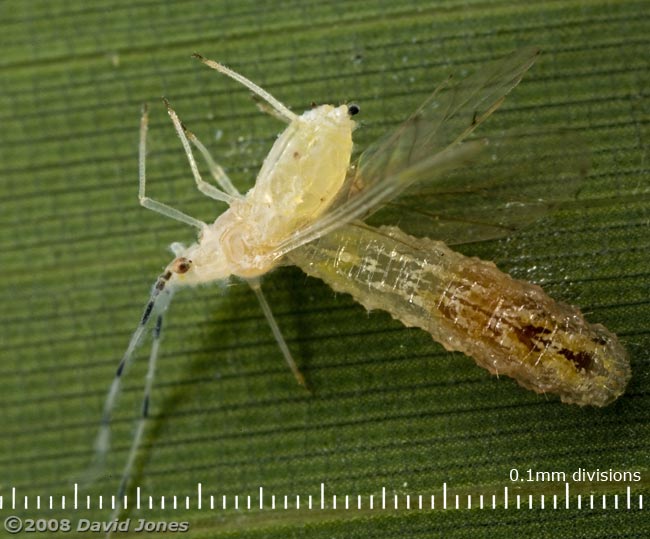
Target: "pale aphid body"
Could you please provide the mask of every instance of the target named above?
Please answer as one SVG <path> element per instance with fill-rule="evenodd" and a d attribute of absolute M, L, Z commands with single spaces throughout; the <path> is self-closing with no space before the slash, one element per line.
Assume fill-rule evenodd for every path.
<path fill-rule="evenodd" d="M 232 202 L 229 208 L 210 225 L 202 228 L 198 242 L 178 255 L 192 262 L 189 270 L 175 278 L 181 284 L 196 284 L 226 279 L 232 275 L 248 279 L 263 275 L 278 264 L 277 247 L 295 231 L 305 228 L 318 219 L 339 193 L 345 181 L 352 150 L 352 131 L 355 125 L 346 106 L 320 105 L 295 118 L 278 138 L 263 164 L 254 187 L 243 197 Z"/>
<path fill-rule="evenodd" d="M 465 352 L 492 373 L 509 375 L 526 387 L 541 393 L 557 393 L 564 402 L 604 406 L 622 393 L 631 374 L 627 357 L 616 336 L 599 325 L 588 324 L 578 309 L 551 300 L 539 287 L 513 279 L 498 270 L 494 264 L 455 253 L 438 240 L 414 238 L 394 227 L 375 229 L 360 221 L 416 183 L 434 185 L 450 171 L 473 162 L 487 147 L 485 140 L 464 141 L 501 103 L 508 92 L 516 86 L 537 57 L 537 49 L 529 48 L 517 52 L 452 86 L 444 83 L 406 122 L 365 150 L 354 168 L 350 164 L 356 105 L 318 106 L 298 116 L 252 82 L 220 64 L 197 56 L 208 66 L 240 82 L 265 102 L 268 111 L 288 124 L 267 155 L 253 188 L 242 196 L 196 136 L 187 130 L 167 102 L 168 112 L 183 145 L 198 189 L 209 197 L 228 203 L 230 207 L 210 225 L 145 196 L 145 161 L 148 118 L 146 108 L 142 116 L 140 135 L 140 203 L 145 207 L 199 229 L 197 242 L 189 246 L 171 245 L 176 256 L 156 281 L 140 322 L 119 365 L 104 406 L 102 425 L 95 445 L 100 461 L 109 449 L 109 424 L 123 375 L 151 320 L 155 320 L 141 415 L 123 475 L 120 492 L 126 487 L 148 414 L 164 313 L 177 287 L 222 281 L 234 275 L 247 281 L 255 293 L 287 362 L 299 382 L 305 384 L 261 291 L 259 278 L 281 264 L 293 264 L 328 283 L 334 290 L 348 293 L 369 309 L 383 309 L 408 326 L 422 327 L 447 349 Z M 192 153 L 192 145 L 202 154 L 218 187 L 203 181 Z"/>

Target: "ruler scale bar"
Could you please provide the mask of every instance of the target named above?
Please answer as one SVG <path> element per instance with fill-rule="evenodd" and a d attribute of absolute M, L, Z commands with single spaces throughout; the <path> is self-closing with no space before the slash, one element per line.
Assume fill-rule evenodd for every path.
<path fill-rule="evenodd" d="M 492 493 L 477 493 L 468 492 L 466 487 L 459 491 L 443 482 L 439 489 L 433 489 L 442 500 L 436 510 L 436 494 L 399 492 L 392 491 L 384 485 L 379 492 L 364 494 L 338 494 L 326 489 L 326 482 L 319 483 L 319 495 L 292 493 L 273 494 L 265 487 L 259 486 L 249 493 L 231 494 L 221 494 L 222 506 L 218 508 L 215 499 L 220 495 L 199 482 L 193 494 L 171 494 L 155 496 L 146 492 L 139 486 L 134 488 L 133 494 L 123 494 L 121 506 L 115 495 L 87 494 L 75 483 L 68 495 L 60 495 L 60 508 L 55 505 L 56 496 L 49 494 L 25 494 L 24 489 L 13 487 L 0 490 L 0 510 L 16 510 L 47 511 L 66 510 L 67 499 L 72 498 L 68 511 L 112 510 L 117 511 L 127 509 L 131 499 L 136 510 L 154 510 L 155 500 L 160 500 L 159 509 L 211 511 L 219 510 L 274 511 L 281 508 L 286 511 L 312 510 L 316 508 L 340 511 L 372 511 L 453 510 L 483 510 L 490 507 L 494 509 L 500 506 L 507 510 L 531 509 L 538 507 L 543 510 L 598 510 L 644 510 L 643 494 L 633 492 L 632 486 L 625 485 L 604 494 L 573 494 L 574 483 L 564 482 L 564 489 L 556 485 L 554 493 L 527 494 L 524 488 L 504 486 L 500 494 L 496 490 Z M 226 503 L 230 495 L 232 502 Z M 270 497 L 271 503 L 264 503 Z M 204 498 L 210 502 L 204 505 Z"/>

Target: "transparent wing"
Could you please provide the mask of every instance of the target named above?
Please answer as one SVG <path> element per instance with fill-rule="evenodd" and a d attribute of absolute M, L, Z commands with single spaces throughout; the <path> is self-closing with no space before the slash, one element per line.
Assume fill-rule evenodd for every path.
<path fill-rule="evenodd" d="M 303 244 L 327 233 L 349 221 L 366 217 L 375 209 L 381 206 L 415 183 L 425 180 L 432 185 L 448 171 L 474 162 L 485 149 L 482 141 L 462 142 L 473 131 L 499 107 L 507 93 L 519 83 L 523 75 L 532 65 L 538 53 L 537 48 L 525 48 L 486 66 L 477 73 L 452 86 L 451 79 L 442 84 L 422 105 L 417 111 L 396 130 L 388 134 L 367 148 L 361 155 L 357 165 L 349 179 L 348 188 L 327 214 L 307 228 L 298 231 L 280 245 L 276 253 L 278 257 Z"/>
<path fill-rule="evenodd" d="M 569 132 L 511 132 L 490 136 L 488 144 L 472 166 L 454 170 L 438 179 L 434 184 L 425 183 L 414 186 L 370 216 L 367 222 L 374 225 L 389 224 L 397 226 L 409 234 L 419 237 L 428 237 L 443 241 L 449 245 L 493 239 L 509 235 L 541 218 L 551 208 L 574 199 L 589 168 L 589 151 L 580 138 Z"/>

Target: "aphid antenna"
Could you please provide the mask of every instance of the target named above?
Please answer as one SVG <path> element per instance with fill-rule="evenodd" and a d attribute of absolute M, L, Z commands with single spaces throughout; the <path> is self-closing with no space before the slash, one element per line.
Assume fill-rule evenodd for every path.
<path fill-rule="evenodd" d="M 300 117 L 294 113 L 273 96 L 245 77 L 237 73 L 220 63 L 205 58 L 197 53 L 193 53 L 192 57 L 196 58 L 209 67 L 235 80 L 245 86 L 255 94 L 268 103 L 280 117 L 289 123 Z"/>
<path fill-rule="evenodd" d="M 173 273 L 168 270 L 155 281 L 150 298 L 145 307 L 140 321 L 117 368 L 115 375 L 104 404 L 100 429 L 95 442 L 95 465 L 100 467 L 104 464 L 110 445 L 110 426 L 112 414 L 120 392 L 122 378 L 124 373 L 132 362 L 137 348 L 141 343 L 144 337 L 146 329 L 153 317 L 156 321 L 152 331 L 152 344 L 150 352 L 140 414 L 120 483 L 118 494 L 118 500 L 123 497 L 143 434 L 145 425 L 149 415 L 151 391 L 154 379 L 162 330 L 164 313 L 168 307 L 173 295 L 174 287 L 168 282 Z"/>

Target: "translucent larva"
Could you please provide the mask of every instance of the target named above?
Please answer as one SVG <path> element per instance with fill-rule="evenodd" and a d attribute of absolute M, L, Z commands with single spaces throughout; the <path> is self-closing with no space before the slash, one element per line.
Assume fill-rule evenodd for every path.
<path fill-rule="evenodd" d="M 200 229 L 197 242 L 189 246 L 171 245 L 176 256 L 153 284 L 152 293 L 120 364 L 104 406 L 103 420 L 96 446 L 99 458 L 108 452 L 110 419 L 118 394 L 123 373 L 152 323 L 152 342 L 141 415 L 124 472 L 120 492 L 125 490 L 147 417 L 164 313 L 177 287 L 219 281 L 235 276 L 248 282 L 256 295 L 285 358 L 299 383 L 305 384 L 262 293 L 259 278 L 281 264 L 293 264 L 328 283 L 334 290 L 348 293 L 369 309 L 383 309 L 406 325 L 423 328 L 449 350 L 463 351 L 491 372 L 510 376 L 536 393 L 557 393 L 564 402 L 603 407 L 622 394 L 630 376 L 629 361 L 616 336 L 600 325 L 587 323 L 578 309 L 552 300 L 538 286 L 512 279 L 493 264 L 455 253 L 439 240 L 413 237 L 394 227 L 375 228 L 363 222 L 369 215 L 415 185 L 442 186 L 451 173 L 478 158 L 490 144 L 484 140 L 466 140 L 500 105 L 507 93 L 518 84 L 539 53 L 530 47 L 514 53 L 454 85 L 448 81 L 439 87 L 407 121 L 366 149 L 352 167 L 350 163 L 357 105 L 320 105 L 298 116 L 249 80 L 222 65 L 195 55 L 205 64 L 245 85 L 265 102 L 265 110 L 288 124 L 267 155 L 253 188 L 242 196 L 196 136 L 187 130 L 167 102 L 168 111 L 186 153 L 198 189 L 209 197 L 229 203 L 229 208 L 210 225 L 145 196 L 145 164 L 148 111 L 142 113 L 140 136 L 140 201 L 143 206 Z M 480 240 L 486 227 L 501 227 L 484 219 L 462 232 L 457 223 L 450 229 L 457 237 L 467 233 Z M 203 181 L 192 154 L 192 145 L 202 154 L 218 187 Z M 518 208 L 509 204 L 500 218 Z"/>
<path fill-rule="evenodd" d="M 557 393 L 564 402 L 601 406 L 611 403 L 623 390 L 630 375 L 625 352 L 615 336 L 601 325 L 587 323 L 577 308 L 554 301 L 538 286 L 513 279 L 490 262 L 464 256 L 449 249 L 444 243 L 410 236 L 395 227 L 372 228 L 357 222 L 345 226 L 288 254 L 290 260 L 308 274 L 322 279 L 336 291 L 349 293 L 366 308 L 385 310 L 406 325 L 425 329 L 448 350 L 464 352 L 493 374 L 504 374 L 514 378 L 523 386 L 540 393 Z"/>

